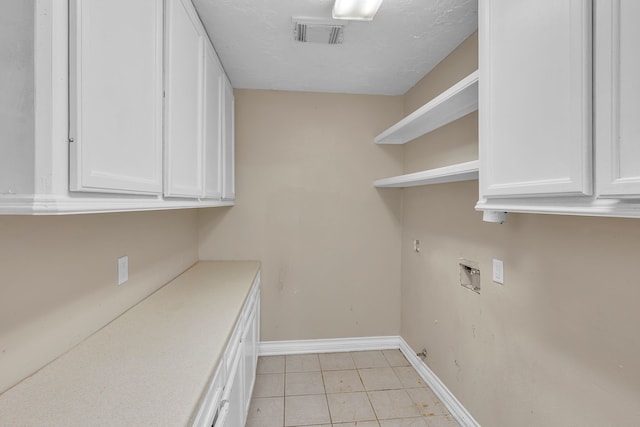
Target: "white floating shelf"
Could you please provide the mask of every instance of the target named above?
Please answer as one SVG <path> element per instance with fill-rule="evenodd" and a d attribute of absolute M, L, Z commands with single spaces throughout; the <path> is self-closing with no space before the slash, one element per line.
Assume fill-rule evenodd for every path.
<path fill-rule="evenodd" d="M 376 144 L 403 144 L 445 125 L 478 109 L 478 72 L 477 70 L 414 112 L 380 134 L 375 139 Z"/>
<path fill-rule="evenodd" d="M 478 179 L 479 164 L 479 160 L 472 161 L 453 165 L 424 171 L 398 176 L 377 180 L 374 182 L 374 186 L 380 188 L 400 188 L 427 185 Z"/>

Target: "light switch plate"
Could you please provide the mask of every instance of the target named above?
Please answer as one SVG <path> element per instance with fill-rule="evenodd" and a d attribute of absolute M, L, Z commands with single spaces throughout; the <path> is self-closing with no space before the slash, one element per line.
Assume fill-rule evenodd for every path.
<path fill-rule="evenodd" d="M 493 259 L 493 281 L 500 284 L 504 284 L 504 273 L 503 260 Z"/>
<path fill-rule="evenodd" d="M 128 280 L 128 256 L 124 256 L 118 259 L 118 284 L 120 285 L 124 283 Z"/>

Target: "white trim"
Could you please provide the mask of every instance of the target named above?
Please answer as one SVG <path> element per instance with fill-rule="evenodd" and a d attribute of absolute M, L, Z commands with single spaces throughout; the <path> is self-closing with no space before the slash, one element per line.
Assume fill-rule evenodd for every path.
<path fill-rule="evenodd" d="M 272 341 L 260 342 L 259 355 L 264 356 L 294 354 L 322 353 L 375 350 L 388 349 L 398 349 L 400 337 L 396 336 L 383 336 L 379 337 L 367 337 L 349 338 L 306 340 Z"/>
<path fill-rule="evenodd" d="M 260 342 L 258 355 L 263 356 L 339 352 L 393 349 L 399 349 L 407 359 L 420 376 L 462 427 L 481 427 L 480 425 L 437 376 L 414 352 L 404 339 L 399 336 L 380 336 L 376 337 L 342 338 L 334 339 L 303 340 L 273 341 Z"/>
<path fill-rule="evenodd" d="M 104 197 L 81 197 L 50 195 L 0 195 L 0 215 L 50 215 L 119 212 L 178 209 L 211 207 L 234 206 L 234 201 L 223 201 L 200 199 L 163 199 L 159 197 L 136 198 L 123 196 L 118 198 Z"/>
<path fill-rule="evenodd" d="M 480 425 L 437 376 L 415 353 L 402 337 L 399 337 L 399 344 L 400 350 L 425 382 L 462 427 L 481 427 Z"/>
<path fill-rule="evenodd" d="M 553 214 L 564 215 L 621 217 L 634 218 L 640 217 L 640 204 L 638 200 L 624 199 L 596 199 L 592 197 L 560 197 L 552 198 L 531 197 L 527 198 L 500 198 L 480 199 L 474 209 L 481 211 L 491 210 L 507 212 L 520 213 Z"/>

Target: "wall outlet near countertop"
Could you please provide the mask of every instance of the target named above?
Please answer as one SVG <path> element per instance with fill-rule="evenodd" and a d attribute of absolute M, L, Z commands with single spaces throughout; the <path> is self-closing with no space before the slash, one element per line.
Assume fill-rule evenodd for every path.
<path fill-rule="evenodd" d="M 118 259 L 118 285 L 120 285 L 124 283 L 128 280 L 128 256 L 123 256 Z"/>

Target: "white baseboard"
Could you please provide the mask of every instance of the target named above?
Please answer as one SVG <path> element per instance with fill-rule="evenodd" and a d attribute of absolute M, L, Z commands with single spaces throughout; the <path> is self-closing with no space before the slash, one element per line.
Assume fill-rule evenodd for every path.
<path fill-rule="evenodd" d="M 259 356 L 339 352 L 372 350 L 399 349 L 405 356 L 418 373 L 462 427 L 482 427 L 478 423 L 435 374 L 414 352 L 401 336 L 383 336 L 381 337 L 345 338 L 333 339 L 307 340 L 273 341 L 261 342 L 259 348 Z"/>
<path fill-rule="evenodd" d="M 400 350 L 425 382 L 462 427 L 481 427 L 480 425 L 437 376 L 415 353 L 402 337 L 399 337 L 399 344 Z"/>
<path fill-rule="evenodd" d="M 398 349 L 400 337 L 396 336 L 384 336 L 382 337 L 370 337 L 348 338 L 308 340 L 274 341 L 261 342 L 259 349 L 259 356 L 295 354 L 322 353 L 374 350 L 389 349 Z"/>

